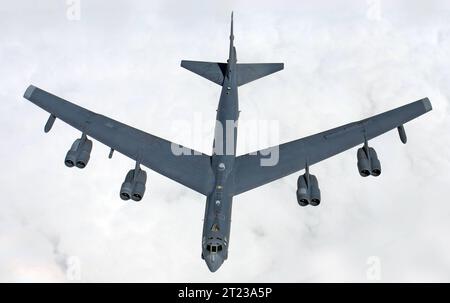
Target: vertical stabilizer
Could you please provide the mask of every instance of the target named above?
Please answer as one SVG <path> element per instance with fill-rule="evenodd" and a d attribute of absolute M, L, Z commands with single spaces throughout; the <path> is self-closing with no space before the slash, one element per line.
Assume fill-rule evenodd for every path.
<path fill-rule="evenodd" d="M 230 40 L 232 41 L 234 40 L 233 25 L 233 11 L 231 14 L 231 27 L 230 36 Z"/>
<path fill-rule="evenodd" d="M 233 11 L 231 14 L 231 21 L 230 38 L 229 56 L 229 61 L 233 61 L 236 62 L 236 52 L 234 46 L 234 27 L 233 22 L 234 24 L 233 17 Z"/>

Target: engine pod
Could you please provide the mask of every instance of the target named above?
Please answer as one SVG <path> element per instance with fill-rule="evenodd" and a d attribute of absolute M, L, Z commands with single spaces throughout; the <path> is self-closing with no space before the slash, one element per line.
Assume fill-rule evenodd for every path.
<path fill-rule="evenodd" d="M 78 149 L 81 139 L 76 139 L 67 153 L 65 159 L 65 165 L 68 167 L 74 167 L 76 163 L 78 155 Z"/>
<path fill-rule="evenodd" d="M 132 199 L 137 202 L 141 200 L 142 200 L 143 197 L 145 193 L 146 188 L 145 183 L 146 185 L 147 176 L 146 172 L 141 169 L 139 169 L 138 175 L 134 178 L 135 182 L 132 194 Z"/>
<path fill-rule="evenodd" d="M 79 168 L 85 168 L 88 163 L 90 158 L 90 154 L 92 150 L 92 146 L 93 144 L 91 140 L 87 139 L 86 139 L 80 144 L 79 149 L 79 153 L 76 162 L 76 166 Z"/>
<path fill-rule="evenodd" d="M 369 150 L 370 154 L 371 168 L 371 175 L 376 177 L 380 176 L 381 172 L 381 164 L 378 158 L 378 156 L 374 148 L 370 148 Z"/>
<path fill-rule="evenodd" d="M 310 175 L 310 195 L 311 199 L 310 204 L 313 206 L 317 206 L 320 204 L 321 198 L 321 193 L 318 185 L 318 181 L 316 177 L 314 175 Z"/>
<path fill-rule="evenodd" d="M 130 170 L 127 174 L 124 181 L 121 186 L 120 193 L 120 198 L 125 201 L 130 199 L 132 195 L 133 186 L 134 170 Z"/>
<path fill-rule="evenodd" d="M 297 192 L 296 190 L 298 204 L 303 207 L 308 205 L 310 200 L 310 196 L 309 191 L 306 180 L 306 176 L 304 175 L 300 175 L 297 181 Z"/>
<path fill-rule="evenodd" d="M 368 177 L 370 174 L 371 176 L 371 167 L 369 159 L 367 154 L 364 148 L 359 148 L 357 152 L 357 165 L 359 173 L 362 177 Z"/>

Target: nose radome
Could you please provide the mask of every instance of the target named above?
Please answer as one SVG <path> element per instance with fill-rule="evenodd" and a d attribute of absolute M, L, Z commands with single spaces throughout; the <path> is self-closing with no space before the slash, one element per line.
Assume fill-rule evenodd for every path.
<path fill-rule="evenodd" d="M 221 254 L 213 253 L 209 253 L 205 258 L 206 263 L 208 267 L 211 272 L 216 272 L 220 267 L 223 263 L 224 260 L 223 259 L 220 255 Z"/>

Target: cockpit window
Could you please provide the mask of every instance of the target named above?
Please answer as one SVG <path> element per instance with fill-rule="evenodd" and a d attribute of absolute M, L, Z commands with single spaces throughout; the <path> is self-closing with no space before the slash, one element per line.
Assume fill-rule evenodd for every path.
<path fill-rule="evenodd" d="M 222 251 L 222 245 L 212 245 L 208 244 L 206 247 L 207 251 L 211 253 L 216 253 Z"/>

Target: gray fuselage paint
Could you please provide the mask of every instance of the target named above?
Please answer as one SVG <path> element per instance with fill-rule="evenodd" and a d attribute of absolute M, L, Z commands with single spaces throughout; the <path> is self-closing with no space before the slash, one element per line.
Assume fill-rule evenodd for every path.
<path fill-rule="evenodd" d="M 204 221 L 202 243 L 202 255 L 211 271 L 216 271 L 228 257 L 229 238 L 230 234 L 233 191 L 234 182 L 233 171 L 236 154 L 237 132 L 237 123 L 239 115 L 236 67 L 236 51 L 233 45 L 233 38 L 231 35 L 230 52 L 226 74 L 223 83 L 217 112 L 214 142 L 212 160 L 212 167 L 215 174 L 215 185 L 213 191 L 207 197 Z M 222 247 L 214 253 L 206 248 L 209 246 Z"/>

